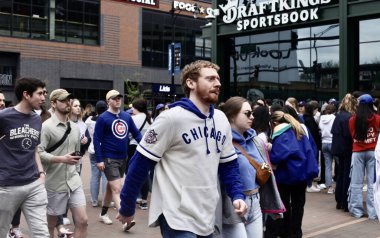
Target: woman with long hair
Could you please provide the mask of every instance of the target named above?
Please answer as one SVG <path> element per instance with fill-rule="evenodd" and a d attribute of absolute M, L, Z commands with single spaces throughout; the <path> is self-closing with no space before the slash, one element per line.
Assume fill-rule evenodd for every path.
<path fill-rule="evenodd" d="M 266 106 L 258 106 L 253 109 L 253 113 L 254 117 L 252 125 L 252 127 L 256 132 L 259 137 L 260 138 L 266 143 L 268 147 L 271 147 L 269 137 L 271 133 L 270 124 L 270 119 L 269 108 Z"/>
<path fill-rule="evenodd" d="M 315 118 L 315 114 L 317 110 L 315 103 L 307 103 L 305 107 L 305 111 L 303 117 L 305 126 L 308 128 L 317 148 L 317 161 L 319 161 L 319 154 L 320 154 L 320 164 L 319 162 L 320 170 L 320 179 L 318 183 L 317 187 L 311 186 L 313 187 L 308 187 L 307 192 L 320 192 L 317 190 L 325 189 L 327 188 L 325 184 L 326 183 L 325 178 L 325 159 L 323 153 L 319 153 L 322 150 L 322 141 L 320 131 L 318 124 L 320 122 L 317 122 Z"/>
<path fill-rule="evenodd" d="M 351 116 L 355 114 L 357 105 L 357 100 L 352 94 L 348 93 L 342 99 L 331 130 L 332 135 L 332 140 L 331 151 L 332 155 L 338 157 L 338 169 L 336 185 L 335 191 L 336 209 L 342 209 L 348 213 L 348 190 L 350 183 L 350 173 L 352 150 L 352 145 L 353 141 L 349 129 L 349 120 Z"/>
<path fill-rule="evenodd" d="M 285 237 L 302 237 L 302 222 L 304 211 L 306 187 L 307 187 L 307 181 L 314 177 L 317 170 L 317 165 L 314 159 L 314 152 L 307 137 L 304 130 L 298 121 L 290 115 L 281 111 L 275 111 L 271 116 L 273 126 L 272 145 L 272 149 L 270 153 L 270 158 L 274 168 L 274 173 L 276 177 L 282 201 L 283 201 L 287 211 L 284 214 L 284 218 L 274 222 L 271 229 L 277 232 L 276 236 Z"/>
<path fill-rule="evenodd" d="M 268 152 L 264 142 L 257 135 L 254 129 L 251 128 L 254 117 L 251 107 L 248 101 L 241 97 L 232 97 L 221 106 L 221 110 L 226 114 L 227 118 L 231 125 L 234 144 L 238 157 L 240 176 L 246 198 L 245 202 L 248 206 L 248 211 L 244 218 L 239 217 L 234 213 L 231 201 L 223 191 L 223 227 L 222 232 L 224 237 L 234 238 L 263 237 L 263 221 L 261 209 L 266 209 L 260 206 L 260 196 L 259 192 L 260 186 L 256 179 L 256 169 L 251 165 L 249 160 L 254 160 L 259 164 L 265 163 L 269 164 Z M 274 177 L 271 176 L 273 180 L 266 182 L 264 186 L 273 186 Z M 273 204 L 275 199 L 269 199 Z M 279 195 L 277 200 L 281 201 Z"/>
<path fill-rule="evenodd" d="M 70 120 L 77 124 L 80 130 L 81 135 L 81 139 L 80 141 L 81 145 L 80 150 L 81 155 L 83 156 L 88 148 L 91 142 L 91 138 L 86 124 L 83 122 L 82 117 L 82 110 L 80 102 L 78 99 L 72 99 L 71 102 L 71 107 L 69 115 L 69 120 Z"/>
<path fill-rule="evenodd" d="M 349 189 L 349 195 L 348 208 L 350 213 L 357 218 L 363 217 L 365 212 L 363 208 L 363 189 L 364 171 L 366 172 L 367 184 L 367 189 L 366 204 L 368 216 L 369 219 L 373 220 L 377 219 L 377 215 L 374 206 L 373 186 L 375 163 L 374 149 L 375 149 L 378 137 L 378 133 L 380 128 L 380 116 L 376 114 L 373 105 L 373 98 L 368 94 L 364 94 L 359 97 L 359 104 L 357 108 L 356 113 L 349 121 L 349 128 L 353 141 L 351 169 L 351 181 Z"/>
<path fill-rule="evenodd" d="M 132 103 L 132 118 L 136 126 L 139 130 L 142 136 L 143 135 L 144 135 L 147 130 L 152 123 L 152 119 L 150 114 L 148 111 L 147 104 L 146 100 L 142 98 L 137 98 L 139 99 L 135 99 Z M 149 188 L 149 176 L 148 176 L 142 187 L 140 191 L 141 193 L 141 201 L 139 205 L 140 209 L 144 210 L 148 209 L 147 198 L 148 198 Z M 138 143 L 136 140 L 132 139 L 128 147 L 128 159 L 132 158 L 133 155 L 136 150 Z"/>

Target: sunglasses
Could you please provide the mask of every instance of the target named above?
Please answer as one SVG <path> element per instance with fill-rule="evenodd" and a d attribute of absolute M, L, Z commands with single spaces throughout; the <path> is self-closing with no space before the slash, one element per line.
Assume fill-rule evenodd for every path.
<path fill-rule="evenodd" d="M 250 118 L 252 114 L 253 117 L 254 115 L 253 111 L 245 111 L 243 114 L 247 116 L 247 118 Z"/>

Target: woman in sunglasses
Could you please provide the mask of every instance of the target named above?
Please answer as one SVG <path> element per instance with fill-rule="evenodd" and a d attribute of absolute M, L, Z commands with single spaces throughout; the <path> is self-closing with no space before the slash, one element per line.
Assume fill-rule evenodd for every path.
<path fill-rule="evenodd" d="M 259 185 L 256 179 L 256 169 L 250 164 L 249 160 L 254 159 L 257 163 L 261 164 L 265 162 L 268 163 L 268 152 L 264 142 L 257 136 L 255 130 L 251 128 L 254 117 L 253 116 L 251 107 L 248 101 L 241 97 L 232 97 L 221 106 L 221 110 L 225 113 L 231 125 L 234 145 L 238 155 L 238 159 L 240 175 L 246 197 L 245 201 L 248 206 L 248 211 L 244 218 L 235 216 L 231 204 L 231 200 L 223 194 L 223 225 L 222 229 L 223 237 L 236 238 L 241 238 L 252 237 L 259 238 L 263 237 L 263 225 L 262 212 L 260 204 Z M 265 187 L 268 183 L 272 185 L 272 179 L 264 185 Z M 243 154 L 247 153 L 248 158 Z M 278 200 L 280 199 L 278 195 Z"/>

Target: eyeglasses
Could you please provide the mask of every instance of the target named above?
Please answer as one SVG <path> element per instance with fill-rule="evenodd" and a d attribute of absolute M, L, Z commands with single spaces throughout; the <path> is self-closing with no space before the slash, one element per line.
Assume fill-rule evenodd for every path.
<path fill-rule="evenodd" d="M 243 114 L 247 116 L 247 118 L 250 118 L 252 114 L 253 117 L 254 115 L 253 111 L 245 111 Z"/>

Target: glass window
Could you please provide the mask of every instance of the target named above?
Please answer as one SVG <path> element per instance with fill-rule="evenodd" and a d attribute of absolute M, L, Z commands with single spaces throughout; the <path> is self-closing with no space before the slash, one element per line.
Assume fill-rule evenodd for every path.
<path fill-rule="evenodd" d="M 168 67 L 168 47 L 173 40 L 181 43 L 181 62 L 182 66 L 198 58 L 209 58 L 211 54 L 211 50 L 205 50 L 205 44 L 202 39 L 198 39 L 201 34 L 201 30 L 200 26 L 206 23 L 204 20 L 196 19 L 179 15 L 175 15 L 175 21 L 170 14 L 161 12 L 143 9 L 142 39 L 142 55 L 143 59 L 142 62 L 143 66 L 166 68 Z M 173 20 L 175 24 L 175 29 L 172 28 Z"/>
<path fill-rule="evenodd" d="M 295 97 L 300 100 L 305 100 L 309 98 L 320 100 L 338 96 L 339 40 L 339 28 L 335 25 L 326 25 L 324 26 L 281 31 L 248 36 L 237 37 L 235 40 L 235 48 L 236 52 L 234 57 L 230 56 L 230 75 L 231 91 L 241 96 L 245 97 L 254 89 L 260 90 L 266 98 L 276 98 L 285 99 L 290 96 Z M 238 88 L 233 88 L 236 84 Z"/>
<path fill-rule="evenodd" d="M 380 41 L 380 35 L 378 34 L 374 34 L 376 31 L 376 33 L 380 32 L 380 19 L 374 19 L 370 20 L 360 21 L 359 25 L 360 29 L 360 42 Z"/>
<path fill-rule="evenodd" d="M 89 0 L 85 1 L 79 0 L 57 0 L 56 5 L 56 21 L 55 23 L 56 27 L 55 32 L 56 40 L 63 41 L 82 44 L 80 43 L 88 44 L 92 45 L 99 44 L 99 31 L 100 33 L 99 25 L 100 7 L 99 0 Z"/>
<path fill-rule="evenodd" d="M 49 28 L 48 19 L 48 15 L 49 3 L 46 1 L 35 1 L 36 3 L 35 5 L 32 5 L 32 9 L 31 28 L 32 38 L 47 39 L 48 39 Z M 42 4 L 43 5 L 37 5 L 37 3 Z"/>
<path fill-rule="evenodd" d="M 71 42 L 83 44 L 99 44 L 99 32 L 100 0 L 55 0 L 55 15 L 52 20 L 50 17 L 50 11 L 54 8 L 50 8 L 51 0 L 5 0 L 0 2 L 0 35 L 9 35 L 19 37 L 52 40 L 67 42 Z M 52 26 L 54 32 L 51 34 L 49 26 Z M 55 21 L 49 24 L 50 20 Z"/>
<path fill-rule="evenodd" d="M 31 16 L 31 6 L 30 2 L 28 3 L 17 3 L 16 0 L 13 6 L 13 34 L 14 36 L 23 37 L 30 37 Z"/>
<path fill-rule="evenodd" d="M 359 50 L 359 71 L 358 90 L 365 91 L 370 91 L 373 96 L 377 96 L 380 95 L 378 88 L 380 88 L 380 57 L 378 53 L 380 50 L 380 37 L 378 33 L 380 29 L 380 19 L 373 19 L 369 20 L 359 21 L 359 30 L 360 34 L 359 39 L 360 43 Z"/>
<path fill-rule="evenodd" d="M 1 1 L 0 8 L 0 35 L 2 35 L 9 36 L 11 32 L 11 22 L 12 6 L 12 2 L 11 0 L 7 0 L 5 1 Z"/>

